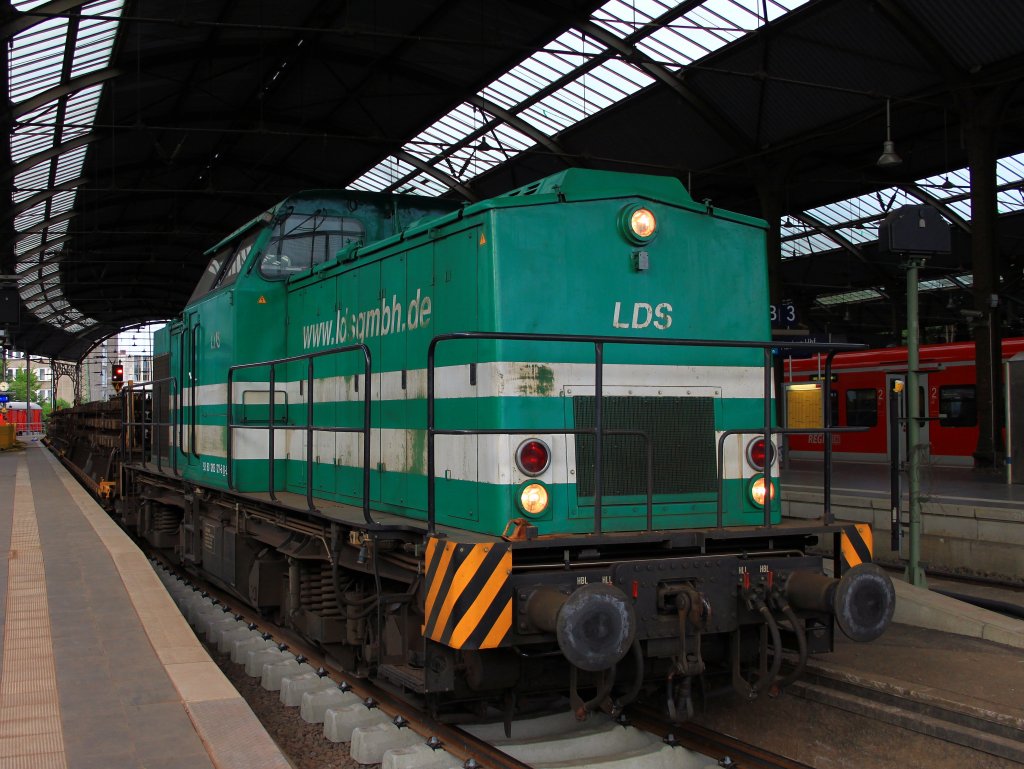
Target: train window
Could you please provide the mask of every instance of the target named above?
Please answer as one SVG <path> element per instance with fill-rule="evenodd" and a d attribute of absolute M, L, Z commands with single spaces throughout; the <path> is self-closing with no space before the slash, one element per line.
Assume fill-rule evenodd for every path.
<path fill-rule="evenodd" d="M 240 242 L 224 268 L 218 281 L 216 287 L 218 288 L 232 284 L 235 280 L 248 256 L 257 237 L 258 233 L 254 233 L 249 236 Z"/>
<path fill-rule="evenodd" d="M 977 425 L 976 390 L 975 385 L 950 385 L 939 387 L 939 425 L 946 427 L 972 427 Z"/>
<path fill-rule="evenodd" d="M 255 232 L 240 241 L 235 241 L 216 252 L 210 260 L 188 303 L 190 304 L 216 289 L 233 283 L 241 269 L 259 233 Z"/>
<path fill-rule="evenodd" d="M 233 243 L 232 245 L 221 249 L 216 252 L 210 260 L 189 300 L 189 304 L 193 303 L 213 290 L 222 267 L 233 252 Z"/>
<path fill-rule="evenodd" d="M 830 426 L 834 427 L 839 426 L 839 392 L 833 389 L 830 392 Z"/>
<path fill-rule="evenodd" d="M 326 216 L 318 212 L 311 214 L 293 214 L 282 219 L 275 228 L 274 234 L 260 262 L 260 275 L 271 280 L 281 280 L 334 258 L 336 252 L 348 244 L 364 240 L 365 229 L 361 221 L 352 217 Z"/>
<path fill-rule="evenodd" d="M 862 388 L 858 389 L 851 389 L 846 391 L 846 426 L 857 427 L 871 427 L 876 426 L 878 419 L 877 392 L 875 388 Z"/>

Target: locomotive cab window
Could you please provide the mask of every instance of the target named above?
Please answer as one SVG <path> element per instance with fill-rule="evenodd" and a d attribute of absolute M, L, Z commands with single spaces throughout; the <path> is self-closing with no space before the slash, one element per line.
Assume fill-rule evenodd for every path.
<path fill-rule="evenodd" d="M 218 288 L 232 284 L 235 280 L 240 272 L 256 240 L 257 234 L 254 233 L 241 241 L 227 262 L 215 287 Z"/>
<path fill-rule="evenodd" d="M 190 304 L 196 301 L 215 289 L 229 285 L 234 282 L 254 244 L 258 233 L 253 233 L 239 241 L 236 241 L 220 249 L 212 256 L 189 301 Z"/>
<path fill-rule="evenodd" d="M 942 427 L 972 427 L 977 425 L 976 394 L 976 389 L 974 385 L 951 385 L 939 387 L 939 422 Z"/>
<path fill-rule="evenodd" d="M 259 274 L 270 280 L 282 280 L 334 258 L 337 251 L 350 244 L 364 240 L 365 229 L 361 221 L 351 217 L 329 216 L 315 214 L 292 214 L 280 220 L 274 229 L 273 235 L 260 262 Z"/>
<path fill-rule="evenodd" d="M 878 420 L 877 394 L 875 388 L 861 388 L 847 390 L 845 395 L 846 409 L 846 425 L 853 427 L 872 427 L 876 425 Z"/>

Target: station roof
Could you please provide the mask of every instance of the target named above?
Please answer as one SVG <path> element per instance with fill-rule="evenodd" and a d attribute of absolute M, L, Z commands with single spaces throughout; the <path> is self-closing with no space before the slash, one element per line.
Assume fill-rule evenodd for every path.
<path fill-rule="evenodd" d="M 870 303 L 892 303 L 897 276 L 873 257 L 874 226 L 891 207 L 913 200 L 935 205 L 964 233 L 970 226 L 965 132 L 987 116 L 999 158 L 1003 285 L 1008 294 L 1020 285 L 1022 196 L 1024 17 L 1010 0 L 684 0 L 505 0 L 483 3 L 465 0 L 329 2 L 322 0 L 235 3 L 228 0 L 20 0 L 6 14 L 11 168 L 2 273 L 18 294 L 20 321 L 7 327 L 7 343 L 35 355 L 76 360 L 101 339 L 127 326 L 173 317 L 181 310 L 206 262 L 203 251 L 232 229 L 295 190 L 336 186 L 482 199 L 572 165 L 677 175 L 696 197 L 741 213 L 761 214 L 763 196 L 773 195 L 782 216 L 784 290 L 811 324 L 838 330 L 853 311 L 862 327 L 887 325 L 884 312 L 863 310 Z M 937 300 L 923 303 L 925 322 L 943 322 L 948 293 L 970 291 L 970 266 L 959 254 L 944 272 L 927 276 Z M 903 163 L 885 169 L 876 165 L 888 130 Z"/>

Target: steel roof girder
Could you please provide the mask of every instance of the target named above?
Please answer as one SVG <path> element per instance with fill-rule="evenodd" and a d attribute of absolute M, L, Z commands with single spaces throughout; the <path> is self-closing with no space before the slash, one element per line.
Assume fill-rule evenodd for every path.
<path fill-rule="evenodd" d="M 29 11 L 18 12 L 16 17 L 12 20 L 0 27 L 0 36 L 3 40 L 7 40 L 24 31 L 55 16 L 66 14 L 73 9 L 82 6 L 93 0 L 49 0 L 51 1 L 36 7 Z"/>
<path fill-rule="evenodd" d="M 393 153 L 394 157 L 418 169 L 443 184 L 458 192 L 469 201 L 474 202 L 479 201 L 479 195 L 453 177 L 449 175 L 432 165 L 403 150 L 399 149 Z"/>
<path fill-rule="evenodd" d="M 16 164 L 12 165 L 8 171 L 0 174 L 0 178 L 5 179 L 11 178 L 42 163 L 89 144 L 101 138 L 96 134 L 91 133 L 76 138 L 37 153 L 28 157 Z"/>
<path fill-rule="evenodd" d="M 86 176 L 81 176 L 73 180 L 55 186 L 49 189 L 36 193 L 23 201 L 9 208 L 6 212 L 4 216 L 13 220 L 17 215 L 30 209 L 40 203 L 52 198 L 60 193 L 75 189 L 85 184 L 88 180 Z"/>
<path fill-rule="evenodd" d="M 643 70 L 669 88 L 696 110 L 699 115 L 737 151 L 744 153 L 754 150 L 754 142 L 747 136 L 715 106 L 703 96 L 685 84 L 681 78 L 662 65 L 654 61 L 633 44 L 618 37 L 591 22 L 587 21 L 577 25 L 579 29 L 614 50 L 619 52 L 624 61 Z M 681 72 L 688 71 L 684 67 Z"/>
<path fill-rule="evenodd" d="M 13 106 L 11 110 L 12 116 L 16 119 L 20 118 L 39 108 L 91 86 L 99 84 L 115 78 L 123 74 L 119 68 L 108 67 L 70 79 Z"/>

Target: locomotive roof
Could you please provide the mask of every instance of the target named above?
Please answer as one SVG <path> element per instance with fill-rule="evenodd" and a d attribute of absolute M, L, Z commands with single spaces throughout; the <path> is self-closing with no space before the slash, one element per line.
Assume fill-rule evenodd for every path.
<path fill-rule="evenodd" d="M 395 210 L 427 211 L 439 216 L 448 211 L 456 211 L 464 205 L 457 201 L 416 195 L 388 194 L 340 189 L 313 189 L 300 191 L 290 195 L 247 222 L 206 250 L 203 255 L 209 256 L 254 227 L 269 223 L 292 207 L 300 212 L 315 210 L 345 214 L 348 203 L 356 202 L 362 205 L 370 204 Z"/>
<path fill-rule="evenodd" d="M 768 227 L 765 221 L 761 219 L 715 208 L 708 202 L 696 203 L 681 181 L 677 177 L 646 174 L 625 173 L 583 168 L 569 168 L 491 199 L 468 207 L 467 213 L 482 207 L 495 207 L 512 204 L 521 204 L 530 198 L 549 199 L 571 202 L 576 201 L 634 197 L 665 203 L 761 227 Z"/>

